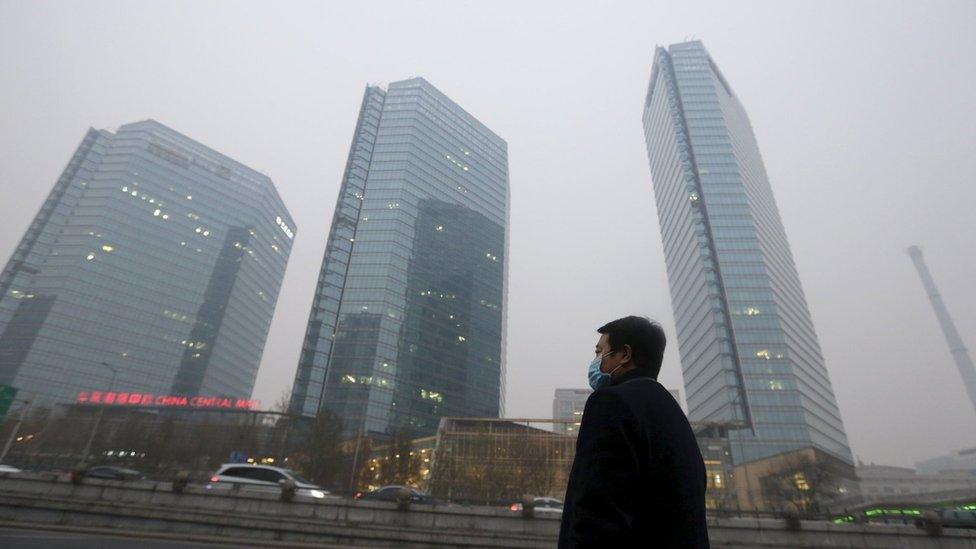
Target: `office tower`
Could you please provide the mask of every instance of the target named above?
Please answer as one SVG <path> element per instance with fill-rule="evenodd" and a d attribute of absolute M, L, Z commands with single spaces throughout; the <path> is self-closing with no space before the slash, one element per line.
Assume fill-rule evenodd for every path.
<path fill-rule="evenodd" d="M 373 85 L 366 88 L 336 206 L 293 389 L 291 411 L 310 417 L 325 408 L 341 417 L 344 435 L 413 436 L 434 434 L 442 416 L 498 417 L 503 409 L 507 223 L 509 199 L 506 142 L 421 77 L 391 83 L 386 91 Z"/>
<path fill-rule="evenodd" d="M 976 369 L 948 311 L 936 287 L 933 279 L 926 265 L 922 251 L 918 246 L 912 246 L 908 248 L 908 252 L 916 268 L 941 327 L 943 334 L 958 370 L 972 405 L 976 411 Z"/>
<path fill-rule="evenodd" d="M 117 132 L 89 129 L 0 276 L 0 384 L 13 385 L 36 402 L 86 401 L 131 404 L 152 402 L 145 395 L 250 397 L 296 228 L 269 178 L 152 120 L 123 125 Z"/>
<path fill-rule="evenodd" d="M 699 40 L 657 48 L 643 112 L 643 122 L 670 286 L 690 420 L 697 422 L 737 422 L 745 428 L 730 432 L 734 461 L 740 463 L 811 445 L 852 464 L 848 442 L 787 239 L 747 114 L 722 74 Z"/>

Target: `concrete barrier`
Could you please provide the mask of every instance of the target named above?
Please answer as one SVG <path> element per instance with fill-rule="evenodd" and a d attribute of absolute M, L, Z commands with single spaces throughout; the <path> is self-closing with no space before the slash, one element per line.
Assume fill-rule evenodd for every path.
<path fill-rule="evenodd" d="M 400 511 L 395 503 L 334 498 L 316 499 L 297 494 L 291 502 L 282 501 L 279 494 L 242 491 L 215 492 L 198 485 L 187 485 L 182 493 L 174 493 L 169 482 L 136 481 L 128 483 L 90 479 L 79 485 L 38 475 L 22 474 L 0 479 L 0 520 L 11 522 L 206 536 L 255 541 L 323 543 L 350 546 L 395 547 L 554 547 L 558 534 L 559 518 L 545 516 L 525 517 L 506 509 L 485 507 L 412 505 Z M 910 525 L 842 524 L 802 521 L 798 531 L 787 529 L 783 520 L 709 517 L 709 533 L 713 547 L 817 547 L 925 549 L 976 549 L 976 531 L 946 529 L 942 536 L 933 537 Z"/>

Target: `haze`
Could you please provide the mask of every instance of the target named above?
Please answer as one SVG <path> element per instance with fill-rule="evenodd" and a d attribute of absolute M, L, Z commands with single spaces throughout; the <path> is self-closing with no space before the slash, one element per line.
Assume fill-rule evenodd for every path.
<path fill-rule="evenodd" d="M 299 226 L 254 395 L 270 406 L 292 382 L 314 287 L 364 85 L 422 75 L 508 141 L 512 192 L 506 416 L 549 417 L 555 387 L 583 387 L 598 325 L 625 314 L 645 314 L 662 322 L 671 340 L 661 381 L 684 395 L 662 249 L 640 119 L 654 48 L 694 37 L 703 40 L 751 117 L 795 257 L 854 454 L 865 461 L 903 465 L 976 443 L 976 418 L 905 247 L 919 243 L 963 339 L 976 352 L 976 254 L 973 206 L 976 202 L 976 2 L 636 2 L 632 3 L 498 2 L 243 3 L 239 2 L 0 2 L 0 144 L 0 259 L 5 263 L 88 127 L 109 128 L 151 117 L 272 177 Z"/>

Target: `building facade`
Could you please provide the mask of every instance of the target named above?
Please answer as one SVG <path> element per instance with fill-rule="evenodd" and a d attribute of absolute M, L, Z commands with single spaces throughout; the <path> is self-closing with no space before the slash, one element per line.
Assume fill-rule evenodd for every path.
<path fill-rule="evenodd" d="M 0 275 L 0 383 L 19 388 L 19 396 L 41 404 L 74 401 L 117 403 L 143 403 L 147 395 L 209 395 L 248 399 L 252 389 L 296 229 L 271 179 L 152 120 L 123 125 L 118 131 L 89 130 Z"/>
<path fill-rule="evenodd" d="M 431 453 L 410 453 L 416 460 L 417 471 L 426 475 L 426 488 L 434 495 L 451 501 L 490 505 L 518 502 L 524 495 L 545 496 L 563 500 L 576 450 L 576 432 L 566 433 L 561 426 L 574 424 L 572 419 L 545 420 L 509 418 L 443 418 L 432 446 L 429 437 L 422 440 L 423 448 L 433 448 Z M 706 495 L 707 509 L 729 509 L 734 507 L 731 455 L 729 451 L 726 426 L 720 424 L 708 425 L 691 424 L 706 465 L 708 487 Z M 407 455 L 405 450 L 399 450 L 399 456 Z"/>
<path fill-rule="evenodd" d="M 554 423 L 554 427 L 562 434 L 573 434 L 577 433 L 582 420 L 583 411 L 587 400 L 592 391 L 591 389 L 560 389 L 556 388 L 554 393 L 553 406 L 553 419 L 558 420 L 572 420 L 572 422 L 562 422 Z"/>
<path fill-rule="evenodd" d="M 551 422 L 546 421 L 500 418 L 443 418 L 436 436 L 427 488 L 432 495 L 452 501 L 484 505 L 506 505 L 521 500 L 524 495 L 543 496 L 563 499 L 575 455 L 576 437 L 564 434 Z"/>
<path fill-rule="evenodd" d="M 643 112 L 643 124 L 672 297 L 689 417 L 695 422 L 737 422 L 745 428 L 730 433 L 734 459 L 738 463 L 812 445 L 852 464 L 848 442 L 787 239 L 747 114 L 720 71 L 699 40 L 657 49 Z"/>
<path fill-rule="evenodd" d="M 553 420 L 571 420 L 573 421 L 555 423 L 554 427 L 562 434 L 574 434 L 578 433 L 587 399 L 593 391 L 589 389 L 561 389 L 557 388 L 554 393 L 553 406 Z M 676 389 L 668 389 L 669 393 L 680 406 L 680 392 Z"/>
<path fill-rule="evenodd" d="M 433 435 L 442 416 L 498 417 L 503 409 L 506 280 L 509 197 L 506 142 L 421 77 L 392 83 L 387 90 L 369 85 L 365 91 L 317 284 L 293 390 L 291 412 L 311 417 L 326 408 L 341 417 L 344 434 L 385 437 Z"/>
<path fill-rule="evenodd" d="M 737 509 L 776 512 L 794 508 L 802 512 L 821 512 L 832 507 L 836 509 L 848 504 L 861 501 L 860 490 L 854 465 L 831 454 L 812 446 L 797 449 L 735 465 L 731 476 Z"/>
<path fill-rule="evenodd" d="M 861 494 L 864 502 L 881 501 L 900 501 L 907 496 L 930 495 L 962 491 L 971 494 L 976 492 L 976 473 L 958 470 L 929 473 L 920 473 L 912 468 L 872 464 L 859 464 L 856 469 Z"/>
<path fill-rule="evenodd" d="M 976 446 L 954 451 L 946 455 L 936 457 L 920 461 L 915 463 L 916 468 L 919 473 L 937 473 L 945 471 L 967 471 L 976 475 Z"/>

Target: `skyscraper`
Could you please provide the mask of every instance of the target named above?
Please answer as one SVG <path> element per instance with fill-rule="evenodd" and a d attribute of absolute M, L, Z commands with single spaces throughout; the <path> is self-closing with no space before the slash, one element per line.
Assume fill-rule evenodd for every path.
<path fill-rule="evenodd" d="M 386 436 L 433 434 L 442 416 L 497 417 L 503 409 L 507 227 L 509 198 L 506 142 L 421 77 L 392 83 L 387 90 L 372 86 L 366 88 L 338 198 L 294 384 L 291 411 L 310 417 L 327 408 L 341 417 L 344 433 Z"/>
<path fill-rule="evenodd" d="M 296 229 L 271 179 L 152 120 L 123 125 L 117 132 L 89 130 L 0 275 L 0 383 L 14 386 L 37 402 L 60 402 L 80 398 L 97 402 L 102 394 L 208 395 L 249 399 Z"/>
<path fill-rule="evenodd" d="M 815 446 L 851 464 L 853 459 L 787 239 L 746 111 L 699 40 L 657 48 L 643 112 L 643 123 L 669 278 L 690 420 L 740 422 L 745 428 L 731 432 L 733 456 L 737 464 L 805 446 Z"/>

